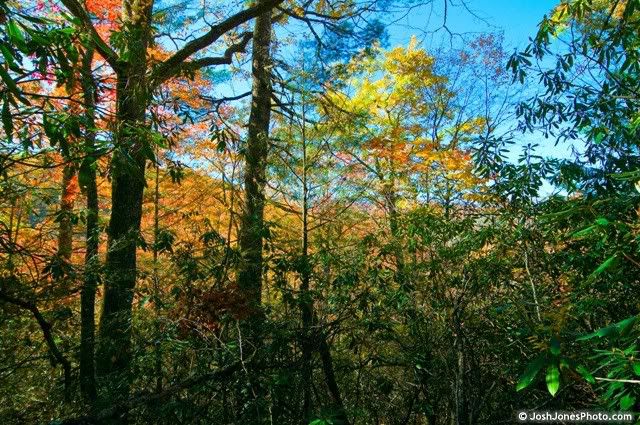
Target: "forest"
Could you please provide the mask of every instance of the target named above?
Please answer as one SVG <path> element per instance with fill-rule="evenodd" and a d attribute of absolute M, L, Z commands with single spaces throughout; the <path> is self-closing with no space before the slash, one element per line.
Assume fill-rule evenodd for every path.
<path fill-rule="evenodd" d="M 634 415 L 640 407 L 640 0 L 0 0 L 0 423 L 67 425 L 187 424 L 244 425 L 469 425 L 518 423 L 523 412 L 599 412 Z"/>

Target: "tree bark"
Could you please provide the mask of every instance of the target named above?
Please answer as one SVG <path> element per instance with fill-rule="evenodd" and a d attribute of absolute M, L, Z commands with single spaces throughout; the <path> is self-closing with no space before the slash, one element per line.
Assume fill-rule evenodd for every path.
<path fill-rule="evenodd" d="M 392 244 L 396 265 L 396 279 L 402 290 L 411 290 L 407 277 L 405 261 L 402 246 L 402 236 L 400 232 L 400 219 L 397 207 L 397 195 L 395 187 L 395 177 L 391 176 L 388 180 L 383 182 L 383 193 L 389 221 L 389 227 L 392 240 Z"/>
<path fill-rule="evenodd" d="M 95 367 L 94 353 L 95 349 L 95 302 L 99 263 L 98 253 L 99 245 L 99 229 L 98 225 L 99 211 L 95 164 L 95 120 L 96 84 L 92 74 L 93 47 L 91 46 L 86 49 L 83 59 L 81 81 L 85 106 L 85 152 L 87 158 L 82 170 L 83 174 L 83 189 L 86 195 L 87 208 L 86 223 L 86 246 L 84 280 L 81 292 L 81 336 L 79 360 L 80 364 L 80 385 L 82 398 L 91 404 L 96 400 Z"/>
<path fill-rule="evenodd" d="M 302 136 L 303 161 L 302 168 L 302 189 L 303 193 L 302 212 L 302 229 L 301 268 L 300 303 L 302 327 L 302 364 L 301 379 L 303 394 L 302 425 L 306 425 L 311 421 L 312 407 L 312 337 L 313 299 L 310 291 L 311 267 L 309 256 L 309 232 L 308 225 L 309 199 L 307 151 L 306 130 L 306 119 L 304 97 L 303 95 L 302 104 L 302 126 L 301 130 Z"/>
<path fill-rule="evenodd" d="M 454 342 L 454 347 L 456 355 L 455 392 L 455 425 L 469 425 L 469 416 L 468 401 L 466 383 L 466 359 L 464 338 L 462 326 L 462 320 L 460 312 L 456 311 L 454 319 L 454 329 L 455 333 Z"/>
<path fill-rule="evenodd" d="M 67 261 L 71 259 L 72 251 L 73 227 L 72 218 L 76 188 L 75 186 L 76 180 L 75 165 L 68 163 L 63 167 L 63 172 L 61 188 L 61 194 L 59 210 L 58 256 Z"/>
<path fill-rule="evenodd" d="M 333 361 L 328 343 L 325 335 L 320 335 L 319 352 L 322 363 L 323 371 L 325 375 L 325 379 L 333 402 L 335 413 L 336 425 L 349 425 L 349 422 L 339 388 L 335 377 L 335 373 L 333 365 Z"/>
<path fill-rule="evenodd" d="M 240 219 L 239 246 L 241 257 L 238 271 L 237 282 L 249 309 L 249 315 L 240 328 L 243 340 L 247 342 L 246 346 L 255 351 L 262 346 L 261 333 L 263 314 L 261 307 L 263 256 L 263 244 L 265 232 L 264 215 L 265 189 L 272 88 L 271 83 L 271 59 L 270 50 L 272 25 L 271 10 L 260 15 L 256 18 L 253 37 L 252 80 L 252 101 L 248 127 L 248 135 L 245 153 L 244 180 L 244 208 Z M 252 399 L 248 404 L 247 416 L 241 422 L 251 424 L 262 424 L 266 420 L 268 413 L 264 406 L 266 395 L 258 379 L 259 375 L 257 371 L 251 369 L 248 377 L 251 388 Z M 269 0 L 259 0 L 258 5 L 265 3 Z"/>
<path fill-rule="evenodd" d="M 145 120 L 145 114 L 148 101 L 146 78 L 147 65 L 146 61 L 150 32 L 152 1 L 139 3 L 126 1 L 123 10 L 123 27 L 129 28 L 124 49 L 130 59 L 117 70 L 115 147 L 111 164 L 112 175 L 111 214 L 108 230 L 108 250 L 106 260 L 106 273 L 103 302 L 96 359 L 96 371 L 105 383 L 105 402 L 128 397 L 130 386 L 132 304 L 136 279 L 136 251 L 139 244 L 146 161 L 145 151 L 150 150 L 149 141 L 144 140 L 148 129 Z"/>
<path fill-rule="evenodd" d="M 241 261 L 238 274 L 238 285 L 245 295 L 252 312 L 253 322 L 258 318 L 261 304 L 264 227 L 264 190 L 265 186 L 272 90 L 270 73 L 272 65 L 270 50 L 272 25 L 271 18 L 271 10 L 257 17 L 254 30 L 252 71 L 253 75 L 252 103 L 248 127 L 248 136 L 245 157 L 244 188 L 244 208 L 241 218 L 241 225 L 239 237 L 239 246 L 241 254 Z M 261 4 L 267 0 L 260 0 Z"/>

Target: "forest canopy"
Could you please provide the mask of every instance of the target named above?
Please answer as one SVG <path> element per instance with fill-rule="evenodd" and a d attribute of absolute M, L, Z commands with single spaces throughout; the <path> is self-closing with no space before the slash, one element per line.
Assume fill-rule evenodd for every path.
<path fill-rule="evenodd" d="M 501 29 L 490 16 L 515 17 L 495 3 L 478 0 L 182 0 L 0 0 L 0 422 L 8 424 L 468 425 L 516 423 L 522 411 L 640 413 L 640 149 L 640 0 L 512 1 L 519 8 L 545 3 L 546 12 Z"/>

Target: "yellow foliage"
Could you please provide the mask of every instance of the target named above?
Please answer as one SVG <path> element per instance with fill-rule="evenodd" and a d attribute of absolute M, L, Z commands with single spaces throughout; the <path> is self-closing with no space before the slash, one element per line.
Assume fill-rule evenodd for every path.
<path fill-rule="evenodd" d="M 435 58 L 420 47 L 414 36 L 406 47 L 396 47 L 387 52 L 375 46 L 371 55 L 360 57 L 349 64 L 347 69 L 350 73 L 347 91 L 329 90 L 325 97 L 326 109 L 339 111 L 332 116 L 335 131 L 344 137 L 360 140 L 365 159 L 394 173 L 428 173 L 433 177 L 434 173 L 456 182 L 458 191 L 472 189 L 481 182 L 473 175 L 470 155 L 458 146 L 486 130 L 486 121 L 483 117 L 471 116 L 461 120 L 456 116 L 456 112 L 450 105 L 457 94 L 448 87 L 448 78 L 435 72 Z M 436 128 L 425 120 L 429 116 L 439 116 L 443 118 Z M 353 117 L 362 117 L 365 124 L 358 124 Z"/>

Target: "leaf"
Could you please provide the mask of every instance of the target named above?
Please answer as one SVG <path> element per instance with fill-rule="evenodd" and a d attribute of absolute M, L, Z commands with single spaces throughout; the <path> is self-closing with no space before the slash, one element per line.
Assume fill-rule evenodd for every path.
<path fill-rule="evenodd" d="M 577 238 L 583 237 L 588 235 L 593 232 L 596 228 L 596 226 L 594 225 L 588 227 L 574 233 L 573 233 L 572 237 Z"/>
<path fill-rule="evenodd" d="M 617 258 L 617 253 L 611 256 L 604 261 L 603 263 L 598 266 L 598 268 L 591 273 L 590 278 L 592 278 L 596 277 L 613 265 Z"/>
<path fill-rule="evenodd" d="M 580 365 L 576 367 L 576 371 L 589 383 L 591 384 L 595 384 L 596 382 L 595 378 L 593 376 L 584 365 Z"/>
<path fill-rule="evenodd" d="M 60 141 L 60 137 L 59 130 L 50 119 L 48 115 L 45 112 L 43 115 L 43 125 L 44 131 L 46 135 L 49 139 L 51 146 L 57 145 Z"/>
<path fill-rule="evenodd" d="M 320 419 L 316 419 L 309 423 L 309 425 L 333 425 L 334 422 L 333 421 L 329 419 L 325 419 L 319 418 Z"/>
<path fill-rule="evenodd" d="M 633 316 L 620 322 L 608 326 L 600 329 L 592 333 L 578 337 L 576 340 L 579 341 L 583 341 L 595 338 L 596 337 L 602 338 L 607 337 L 614 335 L 624 335 L 628 333 L 632 328 L 638 319 L 638 316 Z"/>
<path fill-rule="evenodd" d="M 546 355 L 542 354 L 532 361 L 527 367 L 523 373 L 520 377 L 516 387 L 516 391 L 520 391 L 528 387 L 533 381 L 540 370 L 545 365 L 546 361 Z"/>
<path fill-rule="evenodd" d="M 560 373 L 557 364 L 552 364 L 547 367 L 546 379 L 547 387 L 549 392 L 553 397 L 558 392 L 560 385 Z"/>
<path fill-rule="evenodd" d="M 631 394 L 626 394 L 625 396 L 621 398 L 619 403 L 620 407 L 620 409 L 624 411 L 628 410 L 634 406 L 636 398 L 630 395 Z"/>
<path fill-rule="evenodd" d="M 557 337 L 553 336 L 551 339 L 550 346 L 550 351 L 553 355 L 557 356 L 559 355 L 561 350 L 560 341 Z"/>
<path fill-rule="evenodd" d="M 6 27 L 9 37 L 13 43 L 19 46 L 24 46 L 25 40 L 24 36 L 22 32 L 14 20 L 9 20 Z"/>
<path fill-rule="evenodd" d="M 0 76 L 7 86 L 11 92 L 17 96 L 19 96 L 20 92 L 15 82 L 8 73 L 6 69 L 2 66 L 0 64 Z"/>
<path fill-rule="evenodd" d="M 138 302 L 138 307 L 142 308 L 143 307 L 147 304 L 151 297 L 152 296 L 148 295 L 140 299 L 139 304 Z"/>
<path fill-rule="evenodd" d="M 638 316 L 634 316 L 629 318 L 628 318 L 620 322 L 619 322 L 615 325 L 618 330 L 620 336 L 624 336 L 628 334 L 638 319 Z"/>
<path fill-rule="evenodd" d="M 4 44 L 0 44 L 0 50 L 6 61 L 10 69 L 14 70 L 15 71 L 19 73 L 20 69 L 17 64 L 16 60 L 14 56 L 11 52 Z"/>
<path fill-rule="evenodd" d="M 610 174 L 610 176 L 614 179 L 618 180 L 627 181 L 637 180 L 640 176 L 640 170 L 634 170 L 636 171 L 632 171 L 615 174 Z"/>
<path fill-rule="evenodd" d="M 640 362 L 635 362 L 633 365 L 633 370 L 636 376 L 640 376 Z"/>
<path fill-rule="evenodd" d="M 2 121 L 6 137 L 7 137 L 11 144 L 12 139 L 13 129 L 13 123 L 11 113 L 9 107 L 9 102 L 7 98 L 5 98 L 3 103 L 1 115 L 2 115 Z"/>

